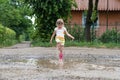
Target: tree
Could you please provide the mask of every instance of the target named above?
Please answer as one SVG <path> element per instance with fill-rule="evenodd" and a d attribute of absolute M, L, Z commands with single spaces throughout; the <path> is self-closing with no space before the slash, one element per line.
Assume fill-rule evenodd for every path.
<path fill-rule="evenodd" d="M 27 4 L 24 4 L 23 0 L 0 0 L 0 15 L 1 13 L 0 18 L 0 23 L 4 25 L 5 26 L 9 27 L 10 28 L 16 32 L 16 39 L 20 40 L 19 39 L 19 36 L 24 33 L 27 29 L 28 28 L 32 26 L 32 24 L 31 20 L 30 20 L 25 16 L 29 16 L 31 14 L 31 10 L 27 7 Z"/>
<path fill-rule="evenodd" d="M 36 32 L 34 39 L 39 38 L 41 38 L 38 40 L 44 41 L 48 41 L 50 38 L 50 36 L 52 32 L 54 29 L 56 20 L 59 18 L 62 18 L 66 21 L 70 15 L 71 11 L 71 8 L 76 5 L 75 4 L 74 0 L 26 0 L 27 3 L 31 5 L 29 6 L 33 8 L 33 14 L 35 14 L 36 18 L 36 25 L 37 23 L 36 27 L 36 31 L 35 34 Z"/>
<path fill-rule="evenodd" d="M 98 20 L 98 16 L 97 15 L 98 11 L 97 7 L 98 9 L 98 4 L 99 0 L 95 0 L 95 4 L 93 6 L 93 0 L 89 0 L 88 7 L 87 15 L 86 22 L 85 27 L 86 25 L 85 30 L 85 37 L 86 41 L 89 41 L 87 42 L 91 41 L 91 25 L 94 23 Z"/>

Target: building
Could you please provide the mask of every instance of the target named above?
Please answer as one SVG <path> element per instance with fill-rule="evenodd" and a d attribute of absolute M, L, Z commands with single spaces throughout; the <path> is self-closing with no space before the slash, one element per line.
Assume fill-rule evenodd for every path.
<path fill-rule="evenodd" d="M 99 35 L 100 35 L 106 31 L 107 26 L 108 24 L 108 29 L 110 29 L 114 28 L 120 31 L 120 0 L 99 0 L 98 7 L 99 12 L 98 14 L 98 18 L 99 18 L 97 23 L 96 24 L 97 31 Z M 78 6 L 77 8 L 73 8 L 71 12 L 72 16 L 71 20 L 70 21 L 71 24 L 80 24 L 81 26 L 81 23 L 84 27 L 85 21 L 85 17 L 86 19 L 85 12 L 88 8 L 88 0 L 76 0 L 77 6 Z M 107 17 L 108 15 L 108 19 Z"/>

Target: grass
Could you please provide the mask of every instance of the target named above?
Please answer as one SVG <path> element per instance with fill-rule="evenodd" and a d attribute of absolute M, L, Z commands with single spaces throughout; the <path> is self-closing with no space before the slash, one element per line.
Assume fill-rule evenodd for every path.
<path fill-rule="evenodd" d="M 50 44 L 49 42 L 32 42 L 32 46 L 35 47 L 39 47 L 37 46 L 42 47 L 51 47 L 55 46 L 55 42 L 52 43 L 54 44 Z"/>
<path fill-rule="evenodd" d="M 70 41 L 66 41 L 65 46 L 68 47 L 88 47 L 101 48 L 120 48 L 120 44 L 118 43 L 109 43 L 95 42 L 84 42 Z M 37 46 L 42 47 L 54 47 L 56 43 L 54 41 L 53 44 L 51 44 L 48 42 L 32 42 L 32 45 L 35 47 L 39 47 Z"/>
<path fill-rule="evenodd" d="M 85 42 L 71 41 L 66 41 L 65 46 L 66 47 L 88 47 L 101 48 L 120 48 L 120 44 L 118 43 L 109 43 L 95 42 Z M 35 42 L 36 41 L 32 42 L 32 46 L 35 47 L 55 47 L 56 46 L 56 42 L 53 42 L 53 44 L 51 44 L 48 42 L 41 42 L 39 41 Z M 0 48 L 3 47 L 5 47 L 13 45 L 19 42 L 16 40 L 15 40 L 11 42 L 7 42 L 0 44 Z"/>
<path fill-rule="evenodd" d="M 19 40 L 12 38 L 14 39 L 10 39 L 8 38 L 4 40 L 0 40 L 0 48 L 6 47 L 14 45 L 18 43 L 20 43 L 25 40 L 24 35 L 21 35 L 19 39 Z"/>
<path fill-rule="evenodd" d="M 6 42 L 0 41 L 0 48 L 5 47 L 11 46 L 17 44 L 19 42 L 17 40 L 14 40 L 10 41 L 4 41 Z"/>

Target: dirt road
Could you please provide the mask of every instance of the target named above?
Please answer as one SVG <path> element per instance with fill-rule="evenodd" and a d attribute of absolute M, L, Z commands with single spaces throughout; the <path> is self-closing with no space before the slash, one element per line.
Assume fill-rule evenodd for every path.
<path fill-rule="evenodd" d="M 29 46 L 29 42 L 24 42 L 21 44 L 19 44 L 8 48 L 0 49 L 0 80 L 120 80 L 120 50 L 116 49 L 105 49 L 87 48 L 81 48 L 73 47 L 65 48 L 64 55 L 64 65 L 60 65 L 58 61 L 58 57 L 56 48 L 52 48 L 36 47 L 31 47 Z"/>

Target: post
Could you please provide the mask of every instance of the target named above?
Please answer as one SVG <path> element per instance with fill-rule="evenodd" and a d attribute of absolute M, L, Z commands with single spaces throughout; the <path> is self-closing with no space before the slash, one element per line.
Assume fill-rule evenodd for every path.
<path fill-rule="evenodd" d="M 108 29 L 108 15 L 109 9 L 108 11 L 109 5 L 109 0 L 107 0 L 107 10 L 106 21 L 106 32 Z"/>

